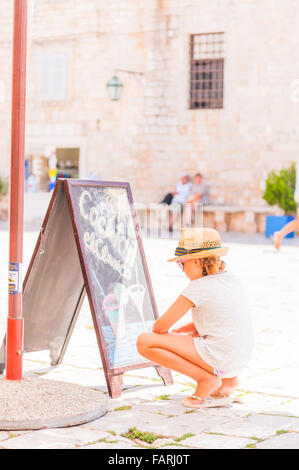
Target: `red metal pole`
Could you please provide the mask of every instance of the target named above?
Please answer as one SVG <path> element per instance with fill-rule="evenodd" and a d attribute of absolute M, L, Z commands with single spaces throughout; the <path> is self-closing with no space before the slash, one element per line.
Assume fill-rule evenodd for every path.
<path fill-rule="evenodd" d="M 23 220 L 24 198 L 25 128 L 26 70 L 27 36 L 27 0 L 14 0 L 14 24 L 13 47 L 12 105 L 11 150 L 10 197 L 10 233 L 9 256 L 9 297 L 7 327 L 7 343 L 6 376 L 7 380 L 22 380 L 23 323 L 22 310 L 22 273 L 23 251 Z"/>

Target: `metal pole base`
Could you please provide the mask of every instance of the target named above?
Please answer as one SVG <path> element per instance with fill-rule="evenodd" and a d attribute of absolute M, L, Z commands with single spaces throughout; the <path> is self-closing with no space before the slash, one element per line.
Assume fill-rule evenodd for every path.
<path fill-rule="evenodd" d="M 22 380 L 22 365 L 23 343 L 23 329 L 24 319 L 22 318 L 14 319 L 16 318 L 7 318 L 7 340 L 6 344 L 7 348 L 6 379 L 11 380 Z"/>

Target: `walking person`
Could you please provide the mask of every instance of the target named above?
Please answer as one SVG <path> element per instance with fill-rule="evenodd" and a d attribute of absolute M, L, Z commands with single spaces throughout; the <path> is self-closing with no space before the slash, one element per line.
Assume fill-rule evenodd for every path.
<path fill-rule="evenodd" d="M 212 228 L 195 228 L 191 229 L 183 229 L 179 243 L 171 262 L 176 262 L 191 281 L 166 312 L 154 323 L 152 332 L 142 333 L 137 339 L 137 347 L 140 354 L 151 361 L 195 379 L 196 387 L 194 394 L 182 400 L 182 405 L 192 408 L 204 408 L 227 403 L 230 396 L 239 383 L 238 376 L 241 370 L 247 366 L 253 350 L 253 328 L 245 293 L 237 277 L 226 269 L 225 262 L 219 258 L 227 254 L 228 247 L 223 247 L 219 233 Z M 192 308 L 192 322 L 177 328 L 172 327 Z M 218 398 L 211 401 L 209 397 Z"/>
<path fill-rule="evenodd" d="M 299 160 L 298 158 L 296 165 L 296 185 L 294 194 L 294 198 L 297 204 L 297 214 L 295 219 L 291 221 L 287 224 L 279 231 L 274 232 L 272 239 L 275 247 L 279 251 L 280 247 L 282 241 L 285 236 L 294 231 L 299 231 Z"/>

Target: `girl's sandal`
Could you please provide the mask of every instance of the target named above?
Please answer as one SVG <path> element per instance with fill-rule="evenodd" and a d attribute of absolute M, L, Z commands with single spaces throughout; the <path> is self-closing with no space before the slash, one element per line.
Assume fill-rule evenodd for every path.
<path fill-rule="evenodd" d="M 202 399 L 202 398 L 195 395 L 190 395 L 192 396 L 186 397 L 180 402 L 183 406 L 195 409 L 210 408 L 224 406 L 226 406 L 232 403 L 232 400 L 228 397 L 223 398 L 225 399 L 218 399 L 215 401 L 211 401 L 206 399 Z M 192 401 L 189 400 L 191 399 Z"/>

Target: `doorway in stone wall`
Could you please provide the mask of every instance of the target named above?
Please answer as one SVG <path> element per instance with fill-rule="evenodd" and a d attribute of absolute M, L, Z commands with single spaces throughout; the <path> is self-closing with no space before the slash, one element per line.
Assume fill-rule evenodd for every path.
<path fill-rule="evenodd" d="M 57 168 L 57 178 L 70 178 L 75 179 L 79 178 L 79 170 L 80 148 L 56 148 Z"/>

